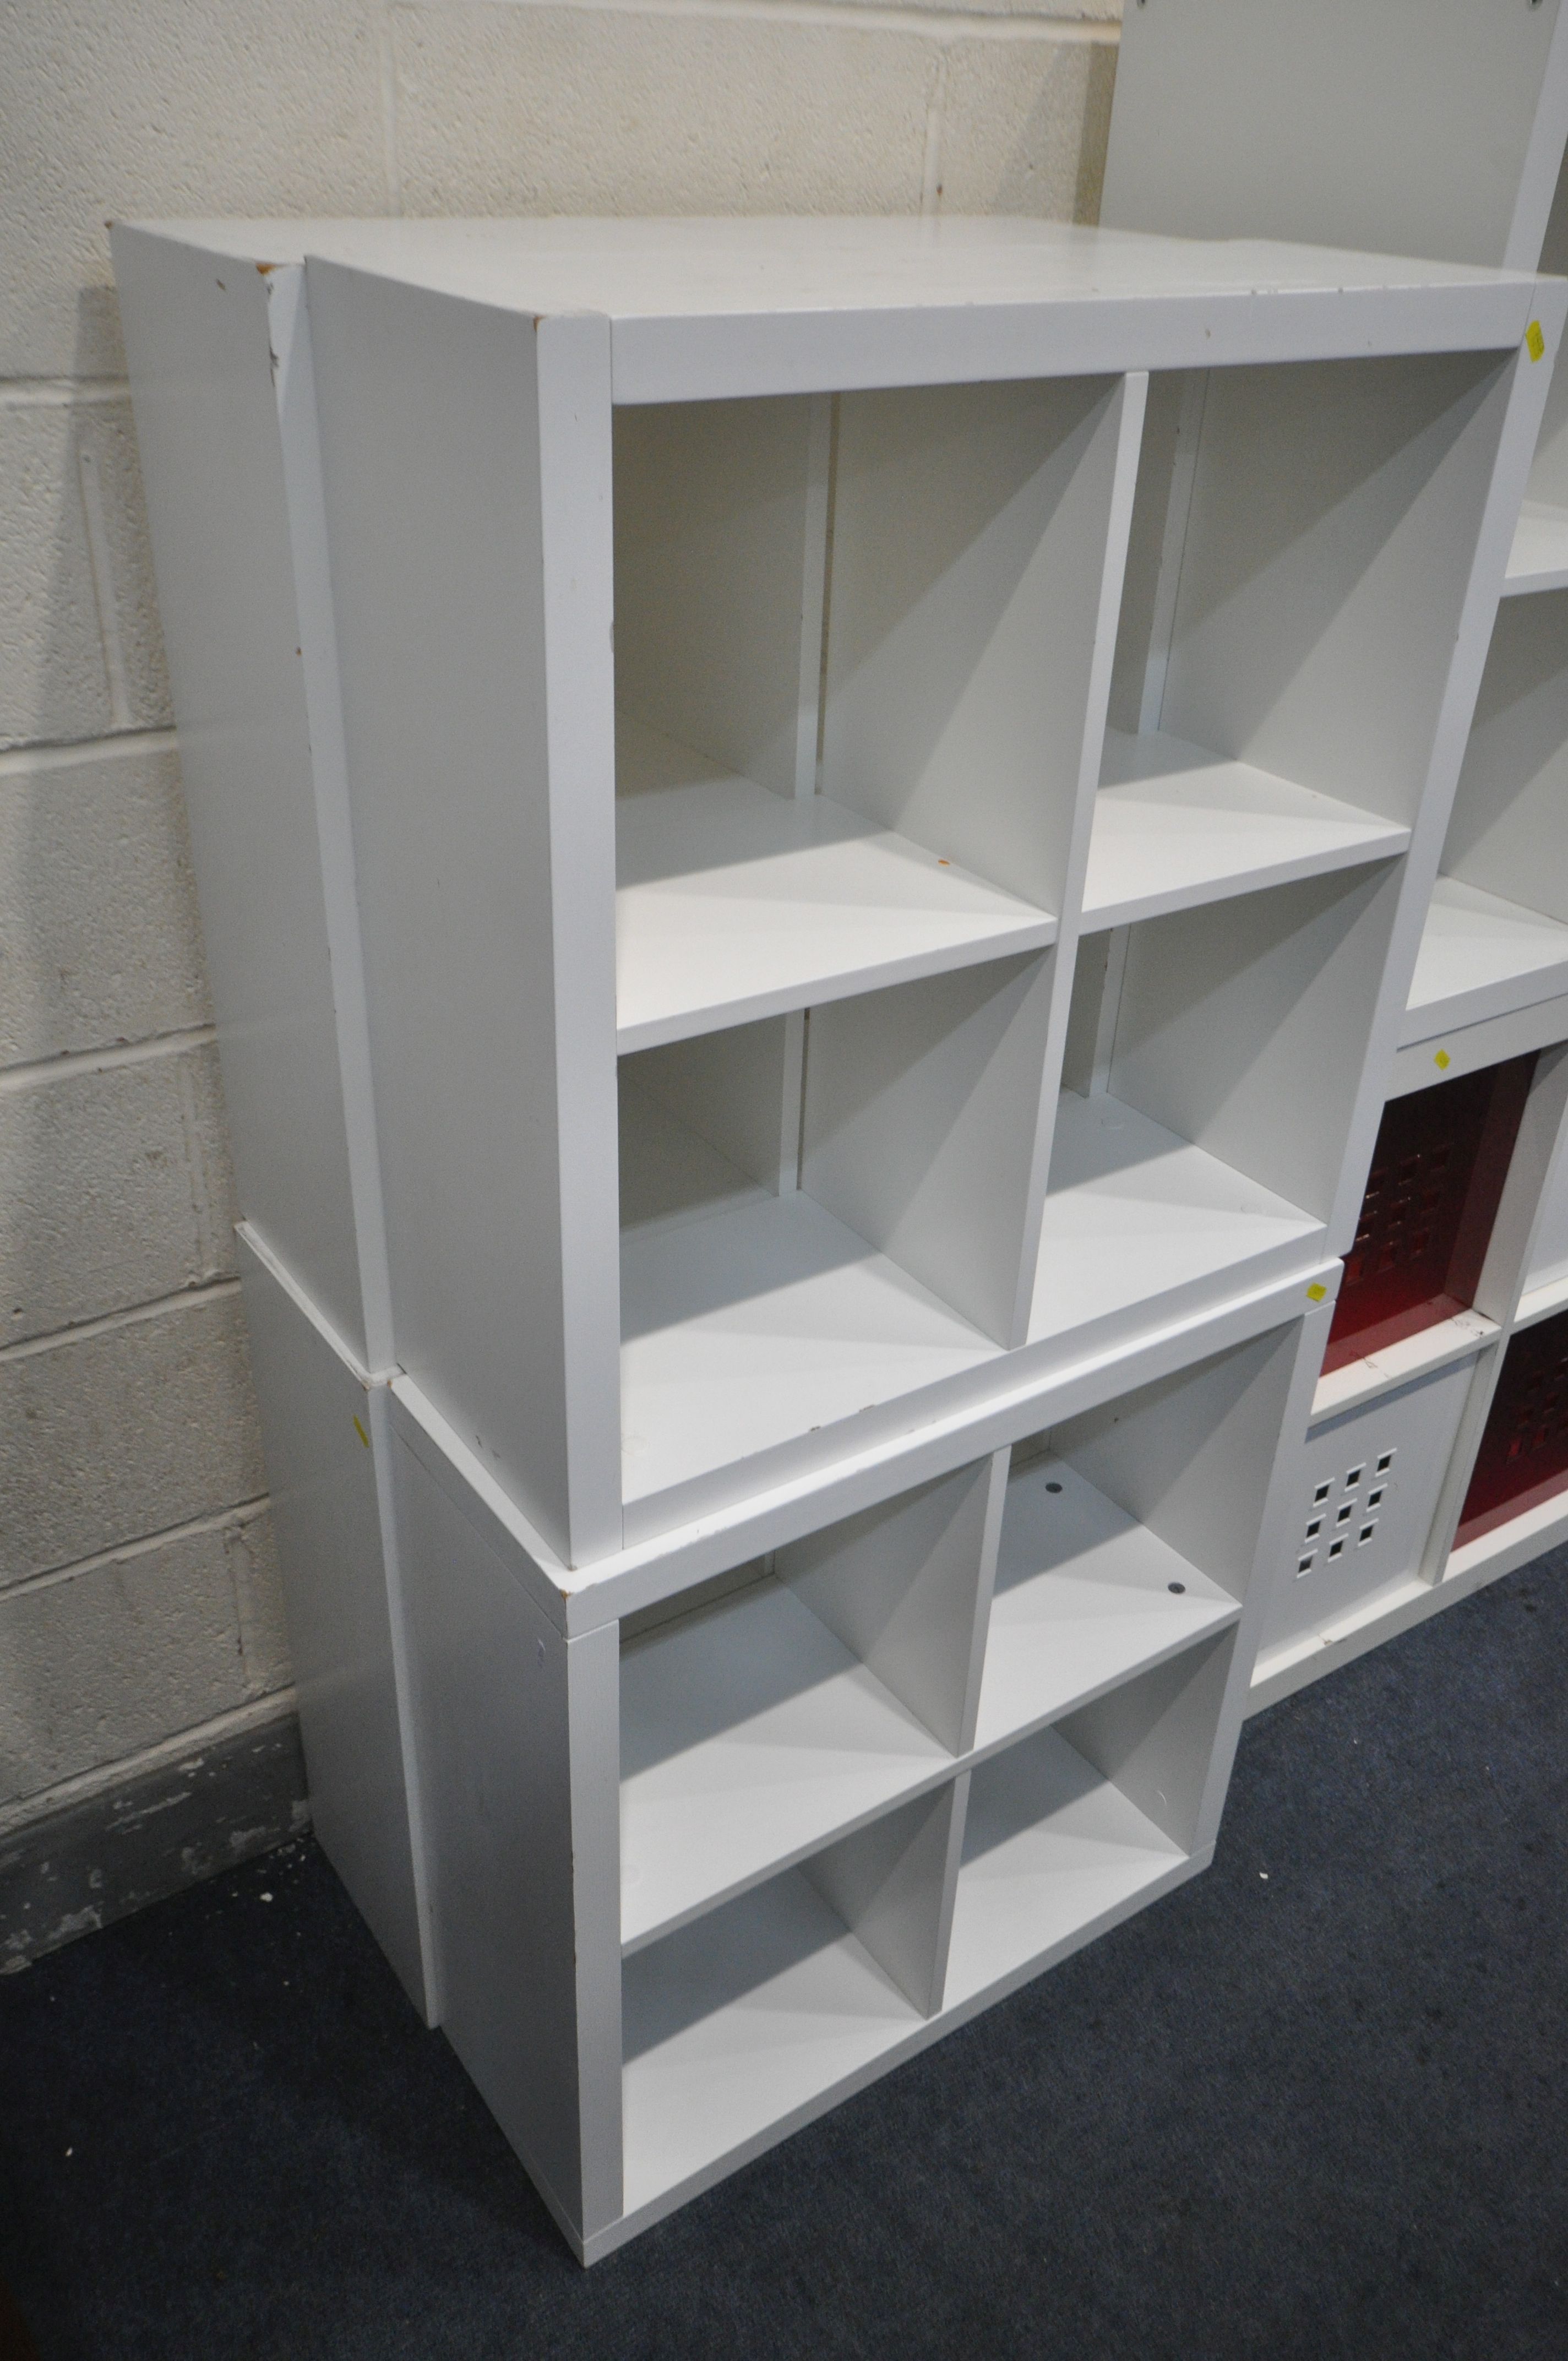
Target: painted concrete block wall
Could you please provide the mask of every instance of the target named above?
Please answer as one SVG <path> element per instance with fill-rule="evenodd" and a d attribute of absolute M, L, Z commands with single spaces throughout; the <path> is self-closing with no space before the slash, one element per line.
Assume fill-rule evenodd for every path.
<path fill-rule="evenodd" d="M 104 226 L 116 214 L 996 211 L 1094 219 L 1107 133 L 1121 0 L 9 0 L 0 93 L 0 1839 L 291 1704 L 290 1680 L 234 1259 L 235 1202 L 184 834 L 179 774 Z"/>

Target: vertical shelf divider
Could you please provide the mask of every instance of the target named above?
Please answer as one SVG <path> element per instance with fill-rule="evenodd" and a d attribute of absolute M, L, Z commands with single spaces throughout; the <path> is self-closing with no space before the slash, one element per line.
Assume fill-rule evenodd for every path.
<path fill-rule="evenodd" d="M 1008 1454 L 1005 1450 L 777 1553 L 774 1570 L 783 1580 L 956 1757 L 972 1745 L 1005 1491 Z"/>

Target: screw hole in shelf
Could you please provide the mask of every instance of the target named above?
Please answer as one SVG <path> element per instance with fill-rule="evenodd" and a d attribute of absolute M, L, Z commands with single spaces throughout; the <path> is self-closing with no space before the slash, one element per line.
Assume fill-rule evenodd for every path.
<path fill-rule="evenodd" d="M 1175 1595 L 1184 1595 L 1187 1586 L 1181 1581 L 1171 1581 L 1168 1586 L 1168 1591 Z"/>
<path fill-rule="evenodd" d="M 1059 1494 L 1063 1488 L 1060 1482 L 1052 1480 L 1047 1483 L 1046 1489 L 1051 1494 Z"/>

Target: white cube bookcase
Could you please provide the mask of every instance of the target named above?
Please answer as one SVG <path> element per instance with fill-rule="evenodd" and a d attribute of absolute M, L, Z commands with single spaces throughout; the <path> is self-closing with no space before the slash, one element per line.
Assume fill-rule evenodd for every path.
<path fill-rule="evenodd" d="M 1181 243 L 1021 222 L 154 224 L 114 237 L 243 1211 L 244 1270 L 322 1839 L 425 2015 L 444 2026 L 578 2254 L 596 2257 L 1207 1861 L 1256 1652 L 1299 1518 L 1297 1451 L 1398 1036 L 1509 542 L 1568 291 L 1477 268 Z"/>
<path fill-rule="evenodd" d="M 1354 1562 L 1287 1576 L 1255 1671 L 1254 1706 L 1265 1705 L 1568 1536 L 1568 1494 L 1453 1547 L 1454 1533 L 1511 1334 L 1562 1309 L 1568 1235 L 1557 1181 L 1541 1192 L 1562 1104 L 1557 1052 L 1568 1038 L 1568 849 L 1562 807 L 1568 779 L 1568 375 L 1558 370 L 1547 393 L 1438 872 L 1433 878 L 1389 1086 L 1395 1095 L 1533 1052 L 1545 1052 L 1475 1309 L 1325 1378 L 1318 1392 L 1302 1477 L 1308 1508 L 1348 1415 L 1415 1424 L 1397 1519 Z M 1568 13 L 1558 0 L 1481 12 L 1458 0 L 1258 1 L 1243 22 L 1220 0 L 1156 0 L 1125 12 L 1102 218 L 1127 229 L 1154 225 L 1190 236 L 1290 237 L 1559 273 L 1568 270 Z M 1469 1383 L 1457 1425 L 1451 1415 L 1464 1367 Z"/>

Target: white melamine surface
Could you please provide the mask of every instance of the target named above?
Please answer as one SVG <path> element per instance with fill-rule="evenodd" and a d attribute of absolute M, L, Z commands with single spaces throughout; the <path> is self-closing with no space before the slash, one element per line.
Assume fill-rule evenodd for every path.
<path fill-rule="evenodd" d="M 1525 501 L 1517 525 L 1502 595 L 1518 595 L 1568 587 L 1568 512 L 1543 503 Z"/>
<path fill-rule="evenodd" d="M 1568 1307 L 1568 1275 L 1560 1274 L 1533 1282 L 1523 1290 L 1512 1326 L 1514 1334 Z"/>
<path fill-rule="evenodd" d="M 997 1346 L 802 1192 L 675 1227 L 625 1235 L 621 1253 L 623 1478 L 628 1503 L 679 1485 L 877 1405 L 977 1367 L 998 1355 Z"/>
<path fill-rule="evenodd" d="M 1435 883 L 1401 1032 L 1402 1043 L 1426 1040 L 1434 1034 L 1480 1022 L 1568 992 L 1568 926 L 1453 877 L 1440 876 Z"/>
<path fill-rule="evenodd" d="M 135 403 L 137 445 L 181 748 L 181 767 L 240 1210 L 287 1259 L 332 1324 L 370 1366 L 385 1365 L 385 1322 L 367 1319 L 354 1202 L 354 1138 L 345 1109 L 338 1027 L 345 986 L 335 972 L 331 902 L 321 867 L 307 679 L 320 651 L 306 624 L 289 511 L 290 471 L 300 455 L 281 435 L 279 346 L 286 343 L 267 280 L 231 272 L 232 289 L 188 247 L 115 230 L 115 255 Z"/>
<path fill-rule="evenodd" d="M 923 2023 L 918 2012 L 800 1872 L 791 1871 L 627 1962 L 623 1976 L 625 2201 L 628 2213 L 771 2127 L 857 2070 L 868 2066 Z"/>
<path fill-rule="evenodd" d="M 254 835 L 253 754 L 287 736 L 290 839 L 266 847 L 309 918 L 314 1036 L 373 1063 L 353 1084 L 356 1218 L 385 1198 L 389 1383 L 343 1434 L 364 1599 L 320 1601 L 317 1686 L 372 1662 L 380 1752 L 400 1739 L 429 1881 L 419 1898 L 446 2032 L 579 2254 L 590 2258 L 1203 1865 L 1217 1825 L 1255 1623 L 1240 1603 L 1300 1505 L 1283 1500 L 1330 1312 L 1322 1282 L 1387 1070 L 1387 971 L 1414 939 L 1480 629 L 1495 588 L 1568 289 L 1464 265 L 956 217 L 169 225 L 133 236 L 136 375 L 159 379 L 154 531 L 181 579 L 187 675 L 215 663 L 200 807 Z M 1551 597 L 1508 600 L 1449 866 L 1530 903 L 1556 824 L 1560 618 Z M 321 1126 L 262 1127 L 293 1206 L 345 1198 L 331 1057 Z M 1146 735 L 1102 741 L 1131 529 L 1169 566 L 1128 592 Z M 212 379 L 203 467 L 232 510 L 225 548 L 181 476 L 181 387 Z M 255 1005 L 296 1017 L 296 928 L 256 935 Z M 278 1095 L 268 1027 L 225 1067 L 247 1137 Z M 243 390 L 267 450 L 293 418 L 292 475 L 233 460 L 219 412 Z M 307 1486 L 291 1581 L 332 1573 L 334 1524 Z M 260 672 L 242 629 L 252 541 L 276 610 Z M 388 1693 L 376 1542 L 409 1652 Z M 1100 1093 L 1048 1105 L 1075 999 L 1072 1076 Z M 1046 1432 L 1058 1462 L 1003 1472 L 1020 1432 Z M 233 896 L 196 846 L 208 936 Z M 1540 1028 L 1568 998 L 1563 992 L 1497 1020 Z M 1491 900 L 1491 938 L 1535 921 Z"/>
<path fill-rule="evenodd" d="M 1009 1481 L 975 1741 L 984 1748 L 1043 1724 L 1238 1619 L 1239 1603 L 1150 1531 L 1119 1509 L 1063 1460 L 1032 1465 Z"/>
<path fill-rule="evenodd" d="M 618 716 L 617 893 L 617 1038 L 621 1053 L 1004 954 L 1037 949 L 1056 939 L 1056 919 L 888 829 L 820 796 L 784 798 L 623 715 Z"/>
<path fill-rule="evenodd" d="M 1026 218 L 941 218 L 217 221 L 152 225 L 179 240 L 273 263 L 317 256 L 528 314 L 591 311 L 609 319 L 617 401 L 647 401 L 840 387 L 967 381 L 1144 367 L 1183 368 L 1328 354 L 1517 345 L 1540 301 L 1530 280 L 1474 267 L 1233 238 L 1206 244 Z M 1554 346 L 1561 307 L 1549 302 L 1542 313 Z"/>
<path fill-rule="evenodd" d="M 621 1787 L 622 1945 L 628 1952 L 886 1806 L 953 1760 L 927 1729 L 788 1587 L 771 1580 L 628 1644 L 621 1657 Z"/>
<path fill-rule="evenodd" d="M 1160 731 L 1136 735 L 1108 729 L 1085 884 L 1083 923 L 1092 930 L 1400 852 L 1409 842 L 1409 829 L 1245 763 L 1226 759 Z"/>
<path fill-rule="evenodd" d="M 1468 0 L 1261 0 L 1239 13 L 1228 0 L 1188 0 L 1173 7 L 1125 9 L 1104 191 L 1104 218 L 1157 226 L 1180 236 L 1220 236 L 1230 231 L 1330 237 L 1391 249 L 1535 265 L 1568 119 L 1557 0 L 1478 9 Z"/>
<path fill-rule="evenodd" d="M 1103 1330 L 1129 1322 L 1148 1327 L 1212 1294 L 1264 1282 L 1310 1257 L 1324 1235 L 1321 1224 L 1109 1093 L 1062 1093 L 1057 1124 L 1030 1332 L 1031 1342 L 1075 1329 Z"/>
<path fill-rule="evenodd" d="M 1047 1730 L 993 1758 L 973 1773 L 949 1957 L 946 2003 L 955 2006 L 1057 1945 L 1065 1945 L 1184 1862 L 1183 1850 L 1054 1730 Z"/>
<path fill-rule="evenodd" d="M 623 1231 L 673 1226 L 744 1205 L 768 1202 L 771 1193 L 681 1121 L 652 1093 L 641 1089 L 623 1066 L 619 1074 L 620 1137 L 619 1146 L 620 1224 Z"/>

